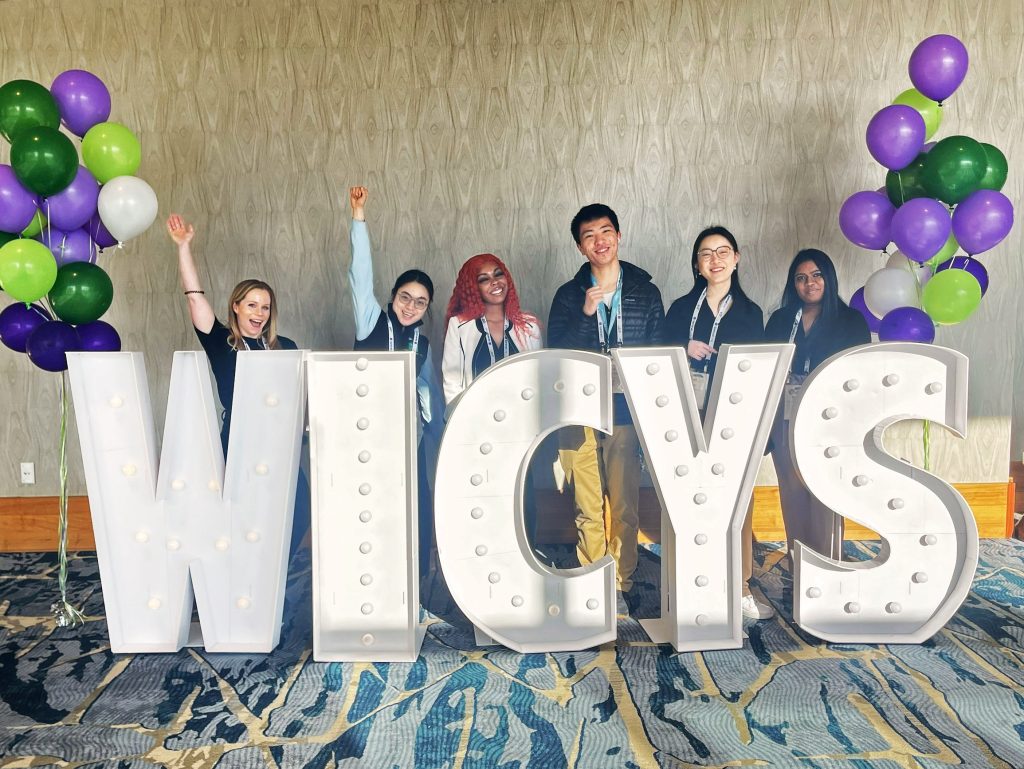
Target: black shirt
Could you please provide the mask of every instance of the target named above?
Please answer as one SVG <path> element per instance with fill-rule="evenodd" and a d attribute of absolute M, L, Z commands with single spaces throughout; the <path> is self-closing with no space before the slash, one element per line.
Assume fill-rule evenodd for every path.
<path fill-rule="evenodd" d="M 724 344 L 758 344 L 764 341 L 763 313 L 758 305 L 742 295 L 732 292 L 732 303 L 720 321 L 713 347 L 717 350 Z M 668 344 L 685 347 L 690 340 L 689 331 L 693 313 L 702 291 L 695 288 L 673 302 L 667 314 L 665 328 L 665 336 Z M 701 305 L 692 339 L 708 343 L 716 317 L 705 300 Z M 688 357 L 688 361 L 692 370 L 697 371 L 707 371 L 710 383 L 713 379 L 718 357 L 717 353 L 708 361 L 698 361 Z"/>
<path fill-rule="evenodd" d="M 834 317 L 827 319 L 818 316 L 808 333 L 804 333 L 803 322 L 799 323 L 793 342 L 796 348 L 791 366 L 792 373 L 803 375 L 811 372 L 832 355 L 848 348 L 871 342 L 870 331 L 862 314 L 844 304 L 840 304 Z M 789 342 L 798 306 L 787 306 L 775 311 L 769 319 L 765 332 L 765 342 Z"/>
<path fill-rule="evenodd" d="M 474 379 L 478 377 L 492 365 L 504 359 L 504 347 L 507 342 L 509 356 L 516 354 L 520 351 L 512 338 L 511 333 L 513 326 L 507 322 L 503 342 L 497 343 L 490 337 L 491 343 L 489 348 L 488 341 L 490 333 L 485 322 L 481 317 L 475 321 L 477 328 L 481 335 L 480 339 L 473 352 L 471 364 Z M 490 347 L 494 350 L 494 360 L 492 364 Z"/>
<path fill-rule="evenodd" d="M 236 351 L 228 344 L 229 329 L 216 318 L 211 329 L 207 334 L 195 327 L 196 334 L 208 357 L 215 379 L 219 398 L 224 409 L 222 433 L 226 435 L 230 422 L 236 364 Z M 246 346 L 249 350 L 266 349 L 263 339 L 242 338 Z M 294 341 L 282 336 L 277 336 L 281 349 L 296 350 L 297 346 Z"/>

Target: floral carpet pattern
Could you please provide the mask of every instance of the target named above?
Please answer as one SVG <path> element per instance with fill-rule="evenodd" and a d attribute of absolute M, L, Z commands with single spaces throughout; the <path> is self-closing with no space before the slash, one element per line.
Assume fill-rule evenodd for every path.
<path fill-rule="evenodd" d="M 658 612 L 658 547 L 643 550 L 634 589 L 621 601 L 617 643 L 582 652 L 520 655 L 499 647 L 477 648 L 472 629 L 451 602 L 442 581 L 433 578 L 425 591 L 427 637 L 415 664 L 345 664 L 312 662 L 309 551 L 300 554 L 291 570 L 281 645 L 270 655 L 212 654 L 193 648 L 174 654 L 113 655 L 109 650 L 95 554 L 79 553 L 71 561 L 72 602 L 89 616 L 84 628 L 55 628 L 49 608 L 57 592 L 54 554 L 0 554 L 0 767 L 242 768 L 325 767 L 508 769 L 765 766 L 829 769 L 920 767 L 1024 767 L 1024 542 L 985 539 L 973 589 L 955 618 L 927 644 L 894 646 L 824 644 L 791 623 L 790 574 L 776 545 L 758 547 L 755 590 L 778 609 L 776 619 L 745 625 L 749 638 L 740 650 L 679 654 L 648 641 L 637 620 Z M 847 543 L 847 557 L 871 557 L 870 543 Z M 568 548 L 551 550 L 556 563 L 573 558 Z"/>

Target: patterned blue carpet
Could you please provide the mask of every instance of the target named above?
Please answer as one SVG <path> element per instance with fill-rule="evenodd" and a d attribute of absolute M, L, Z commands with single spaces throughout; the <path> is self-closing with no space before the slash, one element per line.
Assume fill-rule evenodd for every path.
<path fill-rule="evenodd" d="M 973 590 L 953 622 L 922 646 L 827 645 L 803 633 L 791 623 L 788 573 L 775 545 L 757 549 L 756 588 L 780 611 L 775 620 L 747 624 L 749 642 L 740 650 L 681 655 L 647 641 L 636 619 L 658 612 L 658 549 L 643 551 L 634 589 L 621 609 L 618 643 L 580 653 L 520 655 L 500 648 L 477 649 L 471 629 L 437 582 L 427 594 L 429 630 L 418 662 L 407 664 L 322 664 L 312 662 L 308 554 L 301 555 L 291 573 L 282 644 L 270 656 L 212 655 L 191 649 L 176 654 L 114 655 L 109 652 L 95 556 L 84 552 L 71 560 L 73 600 L 91 619 L 83 629 L 55 629 L 48 609 L 57 592 L 53 554 L 0 554 L 0 767 L 216 767 L 223 769 L 258 767 L 502 768 L 507 769 L 764 766 L 833 769 L 869 767 L 1024 767 L 1024 542 L 985 540 Z M 849 557 L 869 557 L 868 546 L 848 543 Z M 573 557 L 566 549 L 553 553 L 557 561 Z"/>

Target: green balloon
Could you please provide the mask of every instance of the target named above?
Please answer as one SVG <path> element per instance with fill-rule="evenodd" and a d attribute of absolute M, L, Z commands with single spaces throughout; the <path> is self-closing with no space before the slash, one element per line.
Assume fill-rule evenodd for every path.
<path fill-rule="evenodd" d="M 21 131 L 16 137 L 11 148 L 11 165 L 19 181 L 29 189 L 43 196 L 50 196 L 65 189 L 75 177 L 78 167 L 78 155 L 75 147 L 69 138 L 56 129 L 45 127 L 35 127 Z"/>
<path fill-rule="evenodd" d="M 1001 190 L 1006 181 L 1008 170 L 1006 157 L 998 148 L 990 144 L 982 143 L 986 158 L 986 171 L 979 185 L 979 189 L 987 189 L 997 191 Z"/>
<path fill-rule="evenodd" d="M 927 155 L 923 172 L 924 184 L 930 195 L 950 204 L 957 204 L 977 190 L 985 174 L 988 161 L 984 147 L 974 139 L 964 136 L 952 136 L 938 142 Z"/>
<path fill-rule="evenodd" d="M 73 262 L 59 268 L 52 288 L 49 292 L 49 301 L 54 312 L 60 319 L 75 325 L 92 322 L 99 319 L 110 306 L 113 296 L 113 285 L 107 273 L 99 266 L 85 262 Z"/>
<path fill-rule="evenodd" d="M 46 295 L 53 285 L 57 275 L 57 265 L 52 253 L 43 244 L 31 239 L 17 238 L 0 247 L 0 287 L 16 300 L 23 302 L 32 302 Z"/>
<path fill-rule="evenodd" d="M 933 275 L 925 285 L 922 294 L 922 307 L 936 324 L 951 325 L 961 322 L 971 315 L 980 303 L 982 294 L 979 282 L 972 274 L 962 269 L 947 269 Z"/>
<path fill-rule="evenodd" d="M 141 163 L 141 148 L 138 140 L 128 128 L 118 123 L 104 122 L 93 126 L 85 135 L 82 142 L 82 156 L 85 165 L 101 185 L 118 176 L 134 175 Z"/>
<path fill-rule="evenodd" d="M 46 225 L 48 221 L 46 216 L 38 208 L 29 224 L 21 233 L 21 237 L 32 238 L 39 234 Z"/>
<path fill-rule="evenodd" d="M 910 199 L 931 196 L 924 185 L 923 176 L 924 165 L 928 154 L 922 153 L 906 167 L 899 171 L 889 171 L 886 175 L 885 185 L 888 198 L 896 207 L 901 206 Z"/>
<path fill-rule="evenodd" d="M 937 131 L 942 121 L 943 109 L 939 103 L 928 98 L 913 88 L 905 91 L 895 98 L 893 103 L 912 107 L 920 113 L 925 122 L 926 132 L 926 140 L 930 139 Z"/>
<path fill-rule="evenodd" d="M 56 129 L 60 126 L 60 112 L 55 100 L 47 89 L 38 83 L 28 80 L 13 80 L 0 87 L 0 132 L 8 142 L 13 142 L 16 135 L 25 129 L 43 126 Z"/>
<path fill-rule="evenodd" d="M 945 244 L 935 256 L 927 262 L 934 268 L 943 262 L 952 258 L 956 253 L 959 248 L 959 246 L 952 232 L 951 232 Z"/>

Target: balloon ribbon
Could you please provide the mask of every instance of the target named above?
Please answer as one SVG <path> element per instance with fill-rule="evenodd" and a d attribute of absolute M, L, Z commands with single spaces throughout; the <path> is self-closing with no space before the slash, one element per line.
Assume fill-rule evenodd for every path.
<path fill-rule="evenodd" d="M 67 372 L 63 371 L 59 384 L 59 395 L 61 413 L 60 426 L 59 461 L 60 492 L 58 526 L 58 556 L 59 560 L 58 581 L 60 592 L 60 599 L 51 605 L 57 627 L 68 627 L 84 623 L 84 615 L 67 601 L 67 577 L 68 573 L 67 554 L 68 511 L 67 476 L 67 426 L 69 407 Z"/>

